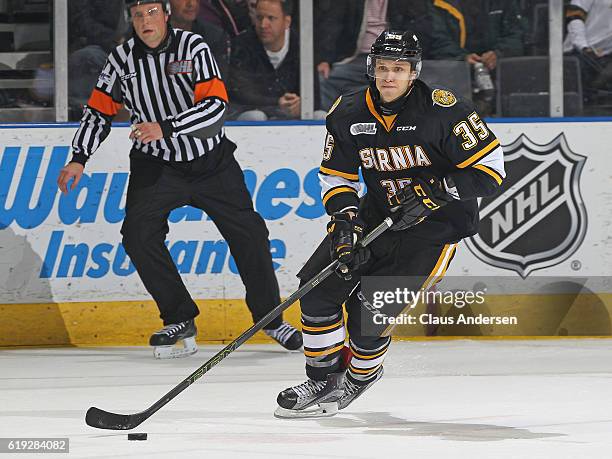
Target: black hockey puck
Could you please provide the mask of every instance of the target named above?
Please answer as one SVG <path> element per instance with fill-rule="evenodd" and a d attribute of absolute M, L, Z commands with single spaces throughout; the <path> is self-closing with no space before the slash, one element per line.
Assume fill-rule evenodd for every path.
<path fill-rule="evenodd" d="M 131 433 L 129 434 L 128 435 L 128 440 L 147 440 L 147 433 Z"/>

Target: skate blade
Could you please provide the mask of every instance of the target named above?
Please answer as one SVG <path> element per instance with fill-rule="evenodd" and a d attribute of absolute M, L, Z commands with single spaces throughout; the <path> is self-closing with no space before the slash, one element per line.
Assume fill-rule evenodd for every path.
<path fill-rule="evenodd" d="M 278 406 L 274 413 L 275 417 L 283 419 L 297 419 L 318 418 L 334 416 L 338 411 L 338 407 L 337 402 L 324 402 L 326 403 L 321 403 L 316 406 L 302 410 L 296 410 L 286 409 Z"/>
<path fill-rule="evenodd" d="M 164 359 L 183 358 L 196 353 L 198 349 L 196 344 L 195 337 L 190 337 L 178 342 L 176 346 L 158 346 L 154 347 L 154 357 L 157 359 Z"/>

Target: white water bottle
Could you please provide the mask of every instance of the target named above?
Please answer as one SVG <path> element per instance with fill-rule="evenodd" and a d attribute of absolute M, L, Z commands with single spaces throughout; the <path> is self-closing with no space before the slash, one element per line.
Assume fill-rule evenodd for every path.
<path fill-rule="evenodd" d="M 482 93 L 485 99 L 491 99 L 493 96 L 494 88 L 490 73 L 483 63 L 478 62 L 474 64 L 474 75 L 475 83 L 474 93 Z"/>

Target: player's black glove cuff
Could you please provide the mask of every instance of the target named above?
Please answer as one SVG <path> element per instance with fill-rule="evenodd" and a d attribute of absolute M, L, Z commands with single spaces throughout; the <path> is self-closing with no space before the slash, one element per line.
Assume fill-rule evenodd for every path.
<path fill-rule="evenodd" d="M 330 255 L 332 260 L 337 260 L 340 264 L 337 271 L 338 275 L 346 280 L 351 280 L 351 273 L 367 262 L 370 256 L 370 250 L 366 247 L 360 247 L 358 243 L 363 239 L 365 228 L 365 224 L 359 217 L 348 212 L 337 212 L 332 215 L 332 219 L 327 226 L 327 231 L 330 237 Z"/>
<path fill-rule="evenodd" d="M 394 231 L 404 230 L 413 226 L 421 222 L 435 211 L 438 210 L 453 200 L 452 196 L 447 193 L 442 181 L 433 175 L 425 173 L 421 173 L 413 178 L 410 183 L 400 190 L 393 196 L 389 198 L 389 202 L 392 213 L 395 213 L 394 218 L 395 223 L 390 229 Z"/>

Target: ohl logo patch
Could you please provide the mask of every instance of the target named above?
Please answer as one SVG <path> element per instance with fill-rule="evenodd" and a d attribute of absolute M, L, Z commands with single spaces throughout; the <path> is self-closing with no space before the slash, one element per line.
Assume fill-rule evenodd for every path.
<path fill-rule="evenodd" d="M 466 240 L 469 249 L 480 259 L 493 266 L 516 271 L 524 279 L 533 271 L 556 265 L 570 257 L 583 243 L 587 226 L 587 214 L 580 192 L 580 177 L 586 158 L 571 151 L 563 133 L 546 145 L 537 145 L 523 134 L 510 145 L 504 147 L 507 178 L 502 182 L 501 190 L 496 197 L 482 199 L 480 206 L 480 233 Z"/>
<path fill-rule="evenodd" d="M 184 60 L 182 61 L 178 61 L 170 62 L 167 66 L 167 72 L 169 75 L 184 74 L 189 74 L 193 72 L 193 61 L 189 60 Z"/>

